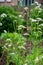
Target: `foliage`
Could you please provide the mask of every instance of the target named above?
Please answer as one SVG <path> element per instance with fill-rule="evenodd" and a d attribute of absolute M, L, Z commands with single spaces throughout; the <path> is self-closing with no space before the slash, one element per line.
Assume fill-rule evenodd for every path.
<path fill-rule="evenodd" d="M 15 31 L 14 30 L 13 23 L 14 17 L 12 15 L 12 19 L 9 14 L 4 14 L 7 16 L 3 17 L 0 17 L 0 21 L 2 21 L 0 23 L 2 23 L 2 26 L 0 26 L 0 33 L 3 32 L 4 32 L 4 30 L 11 32 Z"/>
<path fill-rule="evenodd" d="M 33 47 L 31 51 L 30 50 L 31 54 L 27 55 L 27 59 L 29 60 L 27 65 L 39 65 L 43 64 L 42 60 L 43 62 L 43 56 L 42 58 L 43 54 L 42 52 L 43 48 L 42 49 L 43 46 L 40 47 L 40 44 L 42 44 L 42 39 L 43 41 L 42 34 L 42 30 L 40 26 L 39 28 L 39 21 L 35 19 L 30 18 L 31 26 L 29 37 L 29 38 L 32 43 Z"/>
<path fill-rule="evenodd" d="M 23 25 L 26 26 L 26 21 L 24 20 L 22 15 L 20 15 L 20 13 L 16 11 L 15 11 L 13 7 L 5 6 L 1 6 L 0 9 L 0 33 L 3 33 L 5 29 L 7 32 L 12 32 L 17 31 L 19 25 Z"/>
<path fill-rule="evenodd" d="M 30 19 L 30 30 L 29 28 L 30 32 L 29 35 L 29 39 L 32 43 L 33 47 L 31 51 L 30 50 L 31 54 L 27 55 L 27 59 L 29 60 L 27 64 L 28 65 L 39 65 L 43 64 L 42 60 L 43 62 L 43 52 L 42 54 L 43 47 L 42 49 L 43 45 L 42 47 L 43 36 L 42 38 L 43 32 L 42 33 L 43 25 L 43 16 L 42 18 L 43 14 L 43 12 L 42 14 L 43 9 L 38 6 L 40 5 L 37 6 L 31 10 Z M 42 16 L 41 17 L 41 15 L 42 15 Z"/>
<path fill-rule="evenodd" d="M 13 7 L 11 6 L 6 6 L 0 5 L 0 15 L 3 13 L 7 14 L 10 13 L 8 14 L 18 15 L 20 13 L 16 11 L 15 11 Z"/>
<path fill-rule="evenodd" d="M 1 39 L 4 39 L 6 43 L 5 44 L 3 47 L 3 50 L 4 48 L 7 52 L 7 64 L 9 65 L 10 62 L 13 62 L 13 64 L 15 60 L 16 65 L 20 65 L 18 64 L 22 65 L 24 61 L 22 60 L 25 60 L 24 55 L 25 51 L 25 47 L 24 47 L 26 40 L 21 34 L 15 33 L 3 33 L 1 37 Z M 22 53 L 21 54 L 21 52 L 22 52 Z M 21 58 L 21 56 L 22 56 L 22 57 Z"/>
<path fill-rule="evenodd" d="M 25 45 L 25 41 L 26 41 L 24 37 L 20 34 L 16 33 L 2 33 L 1 37 L 0 38 L 6 40 L 10 40 L 11 38 L 12 43 L 19 45 Z"/>
<path fill-rule="evenodd" d="M 31 23 L 31 27 L 30 38 L 34 44 L 34 41 L 37 41 L 37 44 L 39 39 L 41 42 L 42 38 L 42 30 L 40 26 L 39 28 L 40 23 L 39 25 L 40 19 L 39 21 L 35 19 L 30 18 L 32 19 L 30 19 Z"/>
<path fill-rule="evenodd" d="M 43 18 L 43 12 L 42 14 L 43 10 L 41 7 L 36 6 L 35 8 L 31 9 L 31 10 L 30 14 L 31 12 L 30 17 L 31 17 L 35 19 L 36 18 Z"/>
<path fill-rule="evenodd" d="M 39 7 L 39 4 L 38 6 L 31 10 L 31 12 L 29 22 L 30 20 L 29 24 L 30 24 L 27 28 L 29 29 L 28 33 L 29 31 L 29 37 L 27 39 L 24 37 L 23 37 L 22 33 L 23 35 L 24 29 L 25 29 L 27 24 L 26 21 L 27 20 L 24 20 L 22 15 L 16 14 L 15 10 L 11 8 L 10 11 L 8 6 L 8 9 L 5 5 L 4 10 L 1 6 L 0 8 L 2 8 L 2 13 L 1 10 L 0 11 L 1 15 L 0 13 L 0 29 L 2 32 L 1 31 L 2 35 L 1 33 L 0 39 L 6 40 L 5 41 L 5 43 L 2 47 L 0 44 L 0 48 L 1 52 L 0 55 L 2 53 L 2 49 L 7 52 L 7 54 L 6 58 L 7 56 L 6 61 L 7 59 L 6 65 L 12 65 L 10 64 L 15 65 L 43 65 L 43 43 L 42 45 L 43 37 L 43 9 Z M 27 41 L 30 40 L 30 44 L 28 41 L 26 44 L 26 41 Z M 6 33 L 2 33 L 3 31 Z M 30 25 L 30 29 L 29 27 Z M 14 33 L 11 33 L 12 32 Z"/>
<path fill-rule="evenodd" d="M 0 26 L 0 33 L 4 32 L 5 29 L 7 32 L 13 32 L 14 30 L 14 28 L 15 24 L 13 27 L 13 22 L 15 19 L 17 15 L 18 17 L 19 13 L 20 12 L 15 11 L 13 7 L 9 6 L 2 6 L 1 4 L 0 9 L 0 23 L 2 23 L 2 26 Z"/>
<path fill-rule="evenodd" d="M 37 7 L 36 5 L 33 9 L 31 9 L 30 15 L 31 19 L 30 17 L 31 24 L 30 22 L 31 26 L 29 27 L 33 28 L 31 30 L 31 35 L 33 36 L 30 36 L 34 39 L 31 40 L 36 40 L 37 42 L 38 38 L 39 40 L 42 39 L 43 33 L 42 29 L 43 31 L 43 12 L 42 14 L 43 10 L 41 7 L 41 4 L 37 3 Z M 36 39 L 37 37 L 37 40 Z"/>

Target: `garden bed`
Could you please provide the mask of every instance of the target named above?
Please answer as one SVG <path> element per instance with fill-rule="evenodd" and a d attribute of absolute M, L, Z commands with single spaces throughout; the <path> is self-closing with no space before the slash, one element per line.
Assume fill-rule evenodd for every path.
<path fill-rule="evenodd" d="M 13 7 L 4 6 L 0 6 L 0 65 L 43 65 L 43 10 L 40 6 L 39 8 L 39 3 L 38 5 L 34 7 L 34 8 L 28 11 L 27 12 L 28 8 L 27 7 L 25 8 L 24 9 L 22 13 L 20 11 L 16 11 L 16 8 L 15 11 Z M 28 12 L 30 11 L 30 13 Z M 28 15 L 30 14 L 30 16 Z"/>

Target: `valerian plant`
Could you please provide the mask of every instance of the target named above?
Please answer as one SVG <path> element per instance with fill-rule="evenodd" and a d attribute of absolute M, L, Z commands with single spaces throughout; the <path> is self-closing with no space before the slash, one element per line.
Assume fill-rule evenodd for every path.
<path fill-rule="evenodd" d="M 37 41 L 37 43 L 34 44 L 37 44 L 40 39 L 40 42 L 42 40 L 41 36 L 42 38 L 42 32 L 40 27 L 39 26 L 39 21 L 36 19 L 31 19 L 31 30 L 30 39 L 31 39 L 33 43 Z"/>

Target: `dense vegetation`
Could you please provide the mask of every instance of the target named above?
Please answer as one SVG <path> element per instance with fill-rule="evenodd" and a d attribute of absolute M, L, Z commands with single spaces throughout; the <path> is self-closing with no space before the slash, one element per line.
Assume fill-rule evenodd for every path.
<path fill-rule="evenodd" d="M 0 6 L 0 65 L 2 64 L 3 65 L 43 65 L 43 9 L 40 7 L 39 6 L 40 4 L 36 6 L 30 11 L 30 17 L 28 21 L 28 28 L 26 26 L 27 26 L 27 20 L 24 19 L 24 16 L 21 15 L 20 12 L 15 11 L 13 8 L 13 7 L 4 6 Z M 25 8 L 25 11 L 27 11 L 27 8 Z M 27 32 L 27 28 L 28 30 L 28 34 Z"/>

